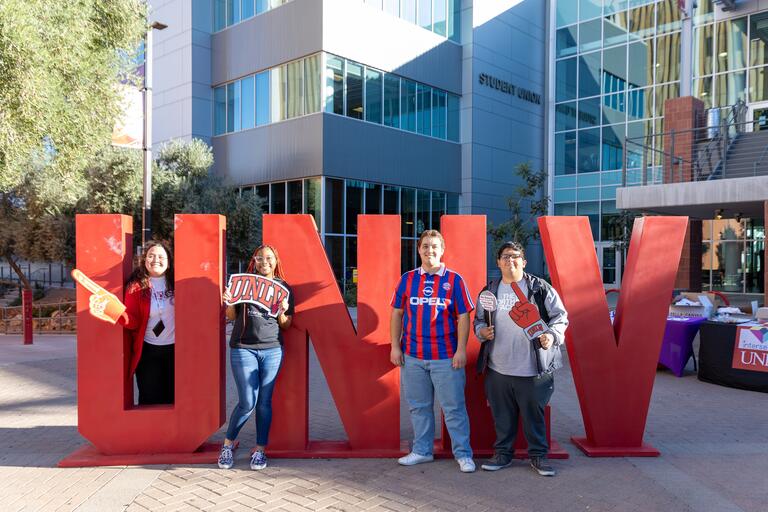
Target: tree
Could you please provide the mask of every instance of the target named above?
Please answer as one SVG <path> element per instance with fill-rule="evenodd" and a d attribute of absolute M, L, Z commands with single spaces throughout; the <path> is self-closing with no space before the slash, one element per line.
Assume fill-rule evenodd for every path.
<path fill-rule="evenodd" d="M 543 194 L 543 189 L 547 179 L 547 174 L 545 170 L 533 171 L 529 162 L 524 162 L 517 165 L 514 172 L 522 182 L 506 200 L 510 219 L 496 226 L 489 222 L 488 232 L 492 239 L 494 252 L 504 241 L 512 241 L 517 242 L 525 246 L 531 241 L 539 238 L 539 232 L 535 222 L 536 217 L 547 214 L 549 198 Z"/>
<path fill-rule="evenodd" d="M 72 208 L 88 185 L 82 170 L 98 149 L 108 144 L 115 121 L 120 112 L 119 82 L 131 79 L 133 58 L 146 28 L 146 4 L 140 0 L 83 0 L 76 2 L 52 2 L 45 0 L 3 0 L 0 4 L 0 213 L 0 256 L 6 259 L 28 289 L 31 285 L 16 264 L 16 255 L 34 259 L 56 259 L 69 245 L 61 243 L 66 237 L 59 231 L 70 224 L 60 213 Z"/>

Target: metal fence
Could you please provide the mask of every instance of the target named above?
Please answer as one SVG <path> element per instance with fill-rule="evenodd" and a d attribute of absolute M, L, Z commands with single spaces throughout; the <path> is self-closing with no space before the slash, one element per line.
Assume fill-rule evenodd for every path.
<path fill-rule="evenodd" d="M 74 282 L 70 275 L 71 269 L 61 263 L 42 263 L 20 262 L 18 264 L 31 283 L 46 287 L 74 288 Z M 12 268 L 6 264 L 0 264 L 0 283 L 17 284 L 21 283 L 18 276 Z"/>
<path fill-rule="evenodd" d="M 61 302 L 49 304 L 33 304 L 33 333 L 76 333 L 76 302 Z M 0 332 L 7 334 L 21 334 L 23 329 L 23 315 L 21 306 L 0 308 Z"/>

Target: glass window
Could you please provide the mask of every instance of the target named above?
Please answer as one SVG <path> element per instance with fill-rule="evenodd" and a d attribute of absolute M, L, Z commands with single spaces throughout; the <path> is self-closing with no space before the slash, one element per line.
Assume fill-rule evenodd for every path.
<path fill-rule="evenodd" d="M 410 239 L 402 240 L 401 251 L 401 272 L 404 273 L 417 267 L 416 248 L 416 240 Z"/>
<path fill-rule="evenodd" d="M 378 184 L 365 183 L 365 214 L 378 214 L 382 213 L 381 209 L 382 203 L 381 198 L 382 186 Z"/>
<path fill-rule="evenodd" d="M 655 19 L 655 5 L 651 4 L 631 9 L 629 13 L 630 40 L 639 40 L 654 35 Z"/>
<path fill-rule="evenodd" d="M 336 278 L 341 284 L 344 272 L 344 236 L 334 236 L 326 235 L 325 240 L 325 248 L 329 262 Z"/>
<path fill-rule="evenodd" d="M 363 67 L 356 63 L 347 60 L 346 81 L 346 98 L 347 102 L 346 109 L 346 116 L 358 119 L 363 119 Z"/>
<path fill-rule="evenodd" d="M 600 48 L 602 38 L 601 29 L 601 19 L 597 19 L 579 24 L 579 48 L 580 52 L 589 51 L 595 49 Z"/>
<path fill-rule="evenodd" d="M 593 238 L 595 241 L 599 241 L 599 230 L 600 224 L 599 209 L 600 203 L 596 201 L 592 202 L 581 202 L 577 203 L 577 214 L 581 216 L 588 216 Z"/>
<path fill-rule="evenodd" d="M 657 38 L 656 57 L 656 83 L 664 83 L 668 82 L 679 81 L 680 75 L 681 33 L 677 32 L 669 35 Z"/>
<path fill-rule="evenodd" d="M 601 114 L 601 97 L 597 97 L 586 100 L 580 100 L 578 103 L 579 115 L 578 113 L 579 122 L 578 124 L 580 128 L 587 128 L 601 125 L 600 124 Z"/>
<path fill-rule="evenodd" d="M 709 75 L 713 73 L 713 26 L 712 24 L 701 27 L 694 28 L 693 35 L 693 59 L 692 70 L 694 76 L 698 76 Z"/>
<path fill-rule="evenodd" d="M 391 74 L 384 74 L 384 92 L 383 121 L 384 125 L 399 128 L 400 126 L 400 78 Z"/>
<path fill-rule="evenodd" d="M 226 85 L 227 91 L 227 132 L 233 132 L 235 129 L 235 83 L 230 83 Z"/>
<path fill-rule="evenodd" d="M 576 172 L 576 131 L 561 133 L 555 135 L 555 174 L 558 175 L 572 174 Z"/>
<path fill-rule="evenodd" d="M 590 19 L 602 15 L 602 6 L 603 0 L 579 0 L 579 19 L 582 20 Z"/>
<path fill-rule="evenodd" d="M 326 61 L 325 96 L 325 111 L 331 113 L 343 115 L 344 111 L 344 91 L 343 87 L 344 67 L 344 60 L 338 57 L 328 55 Z"/>
<path fill-rule="evenodd" d="M 555 190 L 553 199 L 555 203 L 564 202 L 576 201 L 576 189 L 562 189 L 558 190 Z"/>
<path fill-rule="evenodd" d="M 450 141 L 459 142 L 460 138 L 460 104 L 459 97 L 452 94 L 448 94 L 447 124 L 447 136 Z"/>
<path fill-rule="evenodd" d="M 304 180 L 304 186 L 303 190 L 304 196 L 304 212 L 313 216 L 317 228 L 322 227 L 321 218 L 321 178 L 310 178 Z"/>
<path fill-rule="evenodd" d="M 416 131 L 416 83 L 405 79 L 401 79 L 401 125 L 402 129 L 414 132 Z"/>
<path fill-rule="evenodd" d="M 303 208 L 303 199 L 302 180 L 297 180 L 288 182 L 288 208 L 287 213 L 292 214 L 299 214 L 303 213 L 302 206 Z"/>
<path fill-rule="evenodd" d="M 269 0 L 256 0 L 256 10 L 257 14 L 260 14 L 270 9 L 269 4 Z"/>
<path fill-rule="evenodd" d="M 400 188 L 395 186 L 384 185 L 383 190 L 383 194 L 384 198 L 383 211 L 384 214 L 400 214 L 399 206 Z"/>
<path fill-rule="evenodd" d="M 286 108 L 287 118 L 291 118 L 303 115 L 304 100 L 303 95 L 304 88 L 303 81 L 303 62 L 300 60 L 287 64 L 286 76 L 287 96 L 286 94 L 287 103 Z"/>
<path fill-rule="evenodd" d="M 226 133 L 226 115 L 227 111 L 226 94 L 226 86 L 222 86 L 214 88 L 214 135 L 220 135 Z"/>
<path fill-rule="evenodd" d="M 383 10 L 387 13 L 392 15 L 399 18 L 400 10 L 400 6 L 399 8 L 400 0 L 384 0 L 383 5 Z"/>
<path fill-rule="evenodd" d="M 576 102 L 572 102 L 568 103 L 563 103 L 555 105 L 555 130 L 558 131 L 575 129 L 577 116 Z"/>
<path fill-rule="evenodd" d="M 269 70 L 256 75 L 256 125 L 259 126 L 269 123 L 270 117 L 270 112 L 269 107 L 270 103 L 269 86 Z"/>
<path fill-rule="evenodd" d="M 431 135 L 431 117 L 432 105 L 431 88 L 422 84 L 418 84 L 417 89 L 418 100 L 417 101 L 418 114 L 417 119 L 417 127 L 418 133 L 426 135 Z"/>
<path fill-rule="evenodd" d="M 447 15 L 447 37 L 454 42 L 460 42 L 460 24 L 461 0 L 448 0 Z"/>
<path fill-rule="evenodd" d="M 577 47 L 576 49 L 577 25 L 558 29 L 556 33 L 556 57 L 559 58 L 576 54 Z"/>
<path fill-rule="evenodd" d="M 347 283 L 347 284 L 351 283 L 354 275 L 354 271 L 357 267 L 357 236 L 349 236 L 345 238 L 346 248 L 346 253 L 345 257 L 346 259 L 344 277 Z"/>
<path fill-rule="evenodd" d="M 286 119 L 286 97 L 286 65 L 270 69 L 270 105 L 271 117 L 272 123 Z"/>
<path fill-rule="evenodd" d="M 329 233 L 343 233 L 344 213 L 344 181 L 339 179 L 326 178 L 325 183 L 325 218 L 326 220 L 325 231 Z"/>
<path fill-rule="evenodd" d="M 382 123 L 382 73 L 366 67 L 365 74 L 365 120 L 380 124 Z"/>
<path fill-rule="evenodd" d="M 629 120 L 637 120 L 652 117 L 653 108 L 653 88 L 647 88 L 643 89 L 631 89 L 627 92 L 628 100 L 628 116 Z"/>
<path fill-rule="evenodd" d="M 346 180 L 346 198 L 345 202 L 346 210 L 346 234 L 356 234 L 358 225 L 357 216 L 363 212 L 364 182 L 353 180 Z"/>
<path fill-rule="evenodd" d="M 692 89 L 693 96 L 698 98 L 705 103 L 705 108 L 711 108 L 712 104 L 712 76 L 693 80 L 693 91 Z"/>
<path fill-rule="evenodd" d="M 227 25 L 231 25 L 240 21 L 240 0 L 227 0 Z"/>
<path fill-rule="evenodd" d="M 418 236 L 415 231 L 415 197 L 416 189 L 402 188 L 401 191 L 401 209 L 402 237 L 413 237 Z"/>
<path fill-rule="evenodd" d="M 569 176 L 556 176 L 554 181 L 555 185 L 555 189 L 572 188 L 576 187 L 576 175 L 571 175 Z"/>
<path fill-rule="evenodd" d="M 445 193 L 442 192 L 432 191 L 431 210 L 431 222 L 430 229 L 440 229 L 440 222 L 441 216 L 445 214 Z"/>
<path fill-rule="evenodd" d="M 285 182 L 279 182 L 270 184 L 270 213 L 275 214 L 282 214 L 286 213 L 285 186 Z"/>
<path fill-rule="evenodd" d="M 714 19 L 713 4 L 713 0 L 699 0 L 696 2 L 694 2 L 693 15 L 694 24 L 698 25 L 705 23 L 710 22 Z"/>
<path fill-rule="evenodd" d="M 435 89 L 433 89 L 432 98 L 432 103 L 433 107 L 432 112 L 432 135 L 437 138 L 446 139 L 446 93 Z"/>
<path fill-rule="evenodd" d="M 576 207 L 575 203 L 563 203 L 559 204 L 554 204 L 554 215 L 566 215 L 571 216 L 576 214 Z"/>
<path fill-rule="evenodd" d="M 648 121 L 642 122 L 627 123 L 627 169 L 642 168 L 643 151 L 643 147 L 652 144 L 652 140 L 648 137 L 653 131 L 652 124 Z"/>
<path fill-rule="evenodd" d="M 576 98 L 576 76 L 577 58 L 571 58 L 562 60 L 556 62 L 556 102 L 564 101 Z"/>
<path fill-rule="evenodd" d="M 401 5 L 400 16 L 405 20 L 411 23 L 416 23 L 416 0 L 401 0 Z"/>
<path fill-rule="evenodd" d="M 602 127 L 602 165 L 601 170 L 606 171 L 619 169 L 623 169 L 623 162 L 624 124 L 609 126 Z"/>
<path fill-rule="evenodd" d="M 251 17 L 255 15 L 254 8 L 254 0 L 242 0 L 242 19 L 246 19 Z"/>
<path fill-rule="evenodd" d="M 577 22 L 577 13 L 578 5 L 576 1 L 572 0 L 557 0 L 556 11 L 556 21 L 557 27 L 559 27 L 571 24 Z"/>
<path fill-rule="evenodd" d="M 715 49 L 717 67 L 716 71 L 719 72 L 730 70 L 734 70 L 746 67 L 747 31 L 747 17 L 733 20 L 728 20 L 716 23 L 716 51 Z"/>
<path fill-rule="evenodd" d="M 764 12 L 763 13 L 752 15 L 750 19 L 750 66 L 755 66 L 768 64 L 768 34 L 765 29 L 768 29 L 768 13 Z"/>
<path fill-rule="evenodd" d="M 459 195 L 457 194 L 448 193 L 446 199 L 446 214 L 451 215 L 455 215 L 459 213 Z"/>
<path fill-rule="evenodd" d="M 321 108 L 320 103 L 321 83 L 322 77 L 320 67 L 321 58 L 320 54 L 307 57 L 304 61 L 304 69 L 305 67 L 304 82 L 305 86 L 304 93 L 305 102 L 304 107 L 304 113 L 309 114 L 319 112 Z"/>
<path fill-rule="evenodd" d="M 626 119 L 626 114 L 625 93 L 621 93 L 608 95 L 602 98 L 602 105 L 603 123 L 606 124 L 623 123 Z"/>
<path fill-rule="evenodd" d="M 750 102 L 756 102 L 768 100 L 768 75 L 765 74 L 768 67 L 762 67 L 760 68 L 755 68 L 750 70 L 749 75 L 749 98 Z"/>
<path fill-rule="evenodd" d="M 242 129 L 254 128 L 255 124 L 255 76 L 249 76 L 241 80 L 241 90 L 242 100 L 241 119 Z"/>
<path fill-rule="evenodd" d="M 215 0 L 214 7 L 214 31 L 223 30 L 226 26 L 226 0 Z"/>
<path fill-rule="evenodd" d="M 657 30 L 658 34 L 680 30 L 682 26 L 681 15 L 681 10 L 678 5 L 680 0 L 663 0 L 657 4 Z"/>
<path fill-rule="evenodd" d="M 430 191 L 422 190 L 417 190 L 416 234 L 419 234 L 431 226 L 430 219 L 431 208 L 430 199 Z"/>
<path fill-rule="evenodd" d="M 655 92 L 656 96 L 655 101 L 655 112 L 656 116 L 664 116 L 665 104 L 666 100 L 679 97 L 679 83 L 671 83 L 655 87 Z"/>
<path fill-rule="evenodd" d="M 715 75 L 716 106 L 726 106 L 733 105 L 739 100 L 746 100 L 746 91 L 747 87 L 746 80 L 746 71 Z"/>
<path fill-rule="evenodd" d="M 630 44 L 628 48 L 628 72 L 627 74 L 630 88 L 635 87 L 643 87 L 653 83 L 653 60 L 654 56 L 652 39 L 638 43 Z"/>
<path fill-rule="evenodd" d="M 446 4 L 446 0 L 433 0 L 433 30 L 437 35 L 446 36 L 446 21 L 447 17 Z"/>
<path fill-rule="evenodd" d="M 578 133 L 578 173 L 600 171 L 600 128 L 595 129 L 581 130 Z"/>
<path fill-rule="evenodd" d="M 432 30 L 432 0 L 418 0 L 417 20 L 417 24 L 422 27 L 428 30 Z"/>
<path fill-rule="evenodd" d="M 603 46 L 609 46 L 626 43 L 628 31 L 627 11 L 617 13 L 606 16 L 603 20 Z"/>
<path fill-rule="evenodd" d="M 603 93 L 612 93 L 622 91 L 626 89 L 626 79 L 627 75 L 626 70 L 627 63 L 626 46 L 619 46 L 614 48 L 608 49 L 603 52 L 603 77 L 602 81 Z"/>
<path fill-rule="evenodd" d="M 263 206 L 267 213 L 269 210 L 269 187 L 268 183 L 263 185 L 259 185 L 254 187 L 254 191 L 258 198 L 263 202 Z"/>
<path fill-rule="evenodd" d="M 602 201 L 602 229 L 601 234 L 603 240 L 614 240 L 621 237 L 621 228 L 619 224 L 620 216 L 615 206 L 615 200 L 609 201 Z"/>
<path fill-rule="evenodd" d="M 600 52 L 593 53 L 579 56 L 579 97 L 587 97 L 600 94 L 601 77 Z"/>

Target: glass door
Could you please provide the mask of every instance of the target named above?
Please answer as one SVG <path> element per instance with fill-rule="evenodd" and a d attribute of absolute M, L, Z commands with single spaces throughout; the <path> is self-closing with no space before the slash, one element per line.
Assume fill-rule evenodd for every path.
<path fill-rule="evenodd" d="M 753 131 L 757 131 L 768 130 L 768 102 L 762 102 L 749 105 L 748 121 L 752 121 L 750 125 Z"/>
<path fill-rule="evenodd" d="M 601 271 L 603 284 L 606 289 L 614 288 L 618 288 L 621 280 L 622 262 L 619 251 L 612 247 L 610 243 L 597 243 L 596 246 L 598 261 Z"/>

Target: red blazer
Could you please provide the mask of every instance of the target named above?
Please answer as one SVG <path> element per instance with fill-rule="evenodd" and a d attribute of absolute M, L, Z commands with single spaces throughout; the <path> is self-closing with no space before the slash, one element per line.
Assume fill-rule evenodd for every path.
<path fill-rule="evenodd" d="M 133 376 L 140 359 L 146 330 L 149 318 L 151 301 L 150 296 L 150 289 L 146 289 L 142 290 L 139 283 L 134 282 L 128 286 L 125 293 L 124 302 L 126 310 L 119 320 L 132 337 L 132 346 L 130 364 L 129 378 Z"/>

